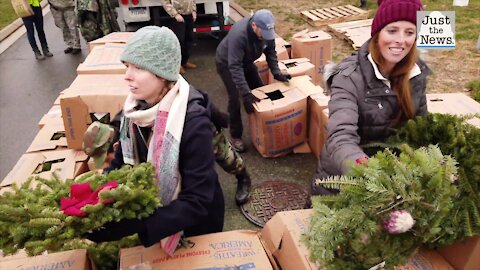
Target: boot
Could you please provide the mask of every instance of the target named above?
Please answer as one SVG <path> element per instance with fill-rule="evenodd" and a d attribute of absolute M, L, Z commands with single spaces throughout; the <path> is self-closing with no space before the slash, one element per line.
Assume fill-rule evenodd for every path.
<path fill-rule="evenodd" d="M 362 8 L 366 8 L 367 4 L 367 0 L 360 0 L 360 7 Z"/>
<path fill-rule="evenodd" d="M 34 54 L 36 59 L 39 60 L 44 60 L 45 58 L 45 56 L 41 54 L 41 52 L 37 49 L 38 50 L 34 50 Z"/>
<path fill-rule="evenodd" d="M 243 172 L 237 175 L 236 174 L 237 182 L 237 187 L 235 196 L 236 204 L 240 206 L 248 201 L 249 194 L 251 187 L 251 180 L 249 175 L 247 171 L 245 169 Z"/>
<path fill-rule="evenodd" d="M 54 55 L 48 50 L 50 49 L 47 48 L 43 49 L 43 55 L 46 57 L 51 57 Z"/>

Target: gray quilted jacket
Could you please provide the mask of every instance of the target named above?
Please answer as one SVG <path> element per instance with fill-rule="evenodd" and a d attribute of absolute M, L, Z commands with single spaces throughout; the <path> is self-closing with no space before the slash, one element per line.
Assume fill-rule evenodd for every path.
<path fill-rule="evenodd" d="M 347 173 L 352 162 L 366 156 L 361 147 L 362 144 L 384 141 L 392 132 L 392 124 L 400 111 L 400 107 L 395 94 L 391 89 L 375 76 L 373 67 L 367 58 L 369 40 L 360 49 L 358 54 L 349 57 L 333 68 L 327 80 L 327 84 L 330 88 L 329 116 L 327 140 L 321 154 L 317 169 L 317 178 L 323 178 L 329 175 L 341 175 Z M 410 79 L 412 100 L 417 115 L 425 115 L 427 111 L 426 96 L 426 76 L 432 73 L 424 62 L 418 59 L 417 63 L 422 73 Z"/>

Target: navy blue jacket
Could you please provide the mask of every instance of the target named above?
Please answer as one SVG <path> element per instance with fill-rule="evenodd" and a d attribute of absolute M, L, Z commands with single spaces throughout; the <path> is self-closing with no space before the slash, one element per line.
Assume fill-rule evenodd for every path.
<path fill-rule="evenodd" d="M 182 177 L 181 190 L 177 199 L 173 201 L 168 205 L 159 208 L 150 216 L 142 221 L 143 232 L 139 234 L 143 246 L 149 246 L 158 242 L 165 237 L 182 230 L 186 236 L 192 236 L 223 231 L 224 217 L 224 199 L 222 190 L 218 180 L 218 176 L 215 170 L 215 160 L 212 148 L 212 127 L 210 119 L 210 102 L 207 95 L 203 94 L 190 86 L 190 91 L 184 128 L 180 145 L 179 168 Z M 123 155 L 119 144 L 114 158 L 106 172 L 123 166 Z M 138 140 L 140 161 L 146 161 L 147 149 L 140 136 L 136 133 Z M 147 142 L 151 132 L 151 128 L 141 128 L 142 132 Z"/>

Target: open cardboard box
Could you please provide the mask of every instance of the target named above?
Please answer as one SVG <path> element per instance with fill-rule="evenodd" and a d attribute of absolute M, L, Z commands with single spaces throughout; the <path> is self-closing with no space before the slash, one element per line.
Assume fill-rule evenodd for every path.
<path fill-rule="evenodd" d="M 203 235 L 186 238 L 195 244 L 191 247 L 177 249 L 172 257 L 169 257 L 161 248 L 159 244 L 146 248 L 139 246 L 120 250 L 120 270 L 129 270 L 133 266 L 142 264 L 149 265 L 151 270 L 179 270 L 202 269 L 253 269 L 266 270 L 273 269 L 256 231 L 242 230 L 237 230 Z"/>
<path fill-rule="evenodd" d="M 307 57 L 315 67 L 315 72 L 313 78 L 313 82 L 317 85 L 324 85 L 323 81 L 324 67 L 328 62 L 332 60 L 332 37 L 327 33 L 323 31 L 315 31 L 309 32 L 308 30 L 304 30 L 293 35 L 291 41 L 291 58 L 300 58 Z"/>
<path fill-rule="evenodd" d="M 61 179 L 73 179 L 80 174 L 88 170 L 87 165 L 88 156 L 82 151 L 77 151 L 70 149 L 65 150 L 46 151 L 31 153 L 27 153 L 21 156 L 12 170 L 7 175 L 0 184 L 1 187 L 10 185 L 14 183 L 20 185 L 25 182 L 31 176 L 39 176 L 43 178 L 50 179 L 54 173 Z"/>
<path fill-rule="evenodd" d="M 276 213 L 265 225 L 261 232 L 261 237 L 268 254 L 272 254 L 273 258 L 277 262 L 276 269 L 289 270 L 309 269 L 313 270 L 320 269 L 324 269 L 319 265 L 314 263 L 309 260 L 310 255 L 309 251 L 301 239 L 302 235 L 309 229 L 311 216 L 315 211 L 312 209 L 303 209 L 301 210 L 285 211 Z M 421 249 L 420 252 L 411 258 L 408 263 L 402 266 L 395 267 L 396 270 L 454 270 L 438 252 L 429 250 Z"/>
<path fill-rule="evenodd" d="M 67 149 L 67 142 L 65 134 L 65 128 L 62 122 L 55 124 L 47 124 L 42 128 L 39 131 L 29 147 L 26 152 L 29 153 L 41 151 L 52 150 L 56 150 Z"/>
<path fill-rule="evenodd" d="M 114 43 L 106 43 L 108 44 L 95 46 L 85 59 L 83 63 L 79 64 L 77 68 L 77 74 L 125 74 L 126 70 L 126 66 L 120 61 L 121 54 L 123 53 L 126 44 Z"/>
<path fill-rule="evenodd" d="M 29 257 L 25 254 L 21 255 L 9 256 L 0 259 L 0 269 L 5 270 L 58 270 L 92 270 L 91 263 L 87 255 L 87 251 L 84 249 L 76 249 L 78 250 L 73 250 Z"/>
<path fill-rule="evenodd" d="M 131 37 L 136 32 L 112 32 L 98 39 L 88 42 L 89 48 L 91 52 L 95 47 L 100 45 L 104 45 L 108 43 L 117 43 L 126 44 Z"/>
<path fill-rule="evenodd" d="M 297 88 L 281 83 L 275 83 L 252 90 L 252 94 L 261 100 L 253 105 L 255 109 L 253 113 L 249 115 L 250 127 L 252 143 L 263 157 L 276 157 L 288 154 L 296 147 L 306 142 L 306 128 L 307 111 L 306 96 Z"/>
<path fill-rule="evenodd" d="M 79 75 L 74 81 L 69 88 L 65 90 L 60 100 L 63 122 L 64 123 L 67 142 L 69 148 L 78 150 L 82 149 L 83 137 L 88 127 L 92 122 L 99 121 L 105 123 L 109 123 L 122 108 L 129 91 L 128 85 L 123 75 L 104 75 Z"/>
<path fill-rule="evenodd" d="M 282 73 L 287 74 L 288 74 L 292 77 L 307 75 L 312 79 L 315 75 L 315 67 L 310 61 L 308 58 L 294 58 L 296 59 L 280 60 L 278 61 L 278 65 Z M 269 73 L 269 82 L 274 83 L 272 82 L 276 82 L 276 81 L 271 73 Z"/>

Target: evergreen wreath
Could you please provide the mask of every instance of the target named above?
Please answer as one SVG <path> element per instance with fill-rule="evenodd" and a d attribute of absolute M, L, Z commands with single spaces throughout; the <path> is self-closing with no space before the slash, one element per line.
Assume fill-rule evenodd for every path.
<path fill-rule="evenodd" d="M 119 248 L 135 246 L 140 243 L 137 236 L 127 237 L 119 241 L 97 244 L 83 240 L 81 236 L 90 231 L 101 228 L 106 223 L 128 218 L 143 218 L 149 216 L 160 206 L 159 191 L 155 181 L 154 167 L 149 163 L 143 163 L 133 167 L 125 166 L 106 175 L 95 172 L 89 172 L 75 180 L 70 179 L 63 181 L 54 175 L 50 180 L 38 177 L 31 177 L 19 187 L 12 185 L 13 191 L 6 192 L 0 195 L 0 248 L 5 255 L 13 254 L 19 249 L 24 248 L 30 256 L 38 255 L 45 251 L 52 252 L 68 250 L 79 248 L 86 248 L 98 269 L 110 269 L 115 268 Z M 99 192 L 99 198 L 103 200 L 114 200 L 112 204 L 85 205 L 81 210 L 88 213 L 87 217 L 69 216 L 64 214 L 60 209 L 60 199 L 70 195 L 70 185 L 88 182 L 93 190 L 112 180 L 117 180 L 118 187 L 110 190 L 103 190 Z"/>
<path fill-rule="evenodd" d="M 455 201 L 451 213 L 442 224 L 443 235 L 428 245 L 431 247 L 439 247 L 463 240 L 467 237 L 476 235 L 480 235 L 480 129 L 472 125 L 465 123 L 467 119 L 475 117 L 475 115 L 465 116 L 459 116 L 443 114 L 429 114 L 424 117 L 418 117 L 410 121 L 393 136 L 387 140 L 386 146 L 392 147 L 401 143 L 406 143 L 415 148 L 432 144 L 436 144 L 445 155 L 449 155 L 455 158 L 458 163 L 458 180 L 455 184 L 458 186 L 459 194 Z M 480 117 L 477 113 L 476 117 Z"/>
<path fill-rule="evenodd" d="M 443 235 L 442 223 L 450 216 L 458 191 L 453 183 L 457 178 L 456 161 L 449 156 L 444 156 L 438 147 L 433 145 L 415 150 L 406 145 L 401 145 L 402 153 L 398 156 L 389 149 L 379 152 L 365 163 L 353 165 L 349 175 L 332 177 L 321 181 L 322 186 L 340 189 L 340 193 L 335 196 L 313 196 L 312 200 L 314 212 L 310 222 L 310 228 L 303 237 L 310 252 L 310 259 L 326 269 L 367 269 L 384 263 L 384 269 L 392 269 L 397 265 L 404 264 L 423 244 L 433 242 Z"/>

